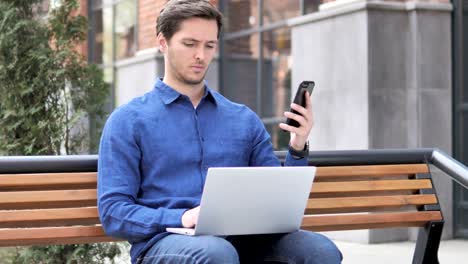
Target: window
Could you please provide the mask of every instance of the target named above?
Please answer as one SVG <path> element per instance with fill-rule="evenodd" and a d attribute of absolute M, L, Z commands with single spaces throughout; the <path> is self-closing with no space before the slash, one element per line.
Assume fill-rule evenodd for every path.
<path fill-rule="evenodd" d="M 273 145 L 276 150 L 282 150 L 287 149 L 289 141 L 289 133 L 284 133 L 277 125 L 285 119 L 283 113 L 288 110 L 291 100 L 291 66 L 293 62 L 291 55 L 291 31 L 286 22 L 290 18 L 317 11 L 322 0 L 225 0 L 220 0 L 220 5 L 227 21 L 223 38 L 221 60 L 222 77 L 221 82 L 221 92 L 227 97 L 234 101 L 247 105 L 260 116 L 272 138 Z"/>
<path fill-rule="evenodd" d="M 92 12 L 90 15 L 92 33 L 91 44 L 93 48 L 92 53 L 92 62 L 105 65 L 111 65 L 117 60 L 134 56 L 137 46 L 137 5 L 136 0 L 103 0 L 99 1 L 92 1 Z"/>
<path fill-rule="evenodd" d="M 93 55 L 91 59 L 93 63 L 104 65 L 112 65 L 113 61 L 113 35 L 112 31 L 113 25 L 113 11 L 112 7 L 105 7 L 93 11 L 92 17 L 93 25 L 92 29 L 94 34 L 94 42 L 92 43 L 93 51 L 92 53 Z"/>
<path fill-rule="evenodd" d="M 224 65 L 223 84 L 223 95 L 236 102 L 244 104 L 251 108 L 252 110 L 257 112 L 257 92 L 255 88 L 257 84 L 258 50 L 258 34 L 259 33 L 240 38 L 236 38 L 225 42 L 225 52 L 223 58 Z"/>
<path fill-rule="evenodd" d="M 289 110 L 291 101 L 291 65 L 292 61 L 291 52 L 291 32 L 290 28 L 280 28 L 275 30 L 264 32 L 264 43 L 263 47 L 264 51 L 264 64 L 267 65 L 262 72 L 262 79 L 265 80 L 263 84 L 262 95 L 263 102 L 262 103 L 262 118 L 272 138 L 275 149 L 286 149 L 289 142 L 289 133 L 284 133 L 278 126 L 279 122 L 283 122 L 284 112 Z"/>
<path fill-rule="evenodd" d="M 116 54 L 116 59 L 121 59 L 130 57 L 134 55 L 136 51 L 136 28 L 137 14 L 136 5 L 134 0 L 125 0 L 118 2 L 115 6 L 115 20 L 114 35 Z"/>
<path fill-rule="evenodd" d="M 304 14 L 306 14 L 318 11 L 318 9 L 319 5 L 323 2 L 327 2 L 328 1 L 316 0 L 304 0 L 303 5 L 304 11 L 303 9 Z"/>
<path fill-rule="evenodd" d="M 264 25 L 281 21 L 291 18 L 299 16 L 301 14 L 300 5 L 300 1 L 296 0 L 283 0 L 279 1 L 275 0 L 263 0 L 263 10 L 262 8 L 263 23 Z"/>
<path fill-rule="evenodd" d="M 109 85 L 111 90 L 111 98 L 112 102 L 108 109 L 113 109 L 114 103 L 114 99 L 115 67 L 116 61 L 134 56 L 137 49 L 137 0 L 97 0 L 88 2 L 91 4 L 91 10 L 89 15 L 89 19 L 91 27 L 89 42 L 89 58 L 90 62 L 98 64 L 104 70 L 105 80 Z"/>
<path fill-rule="evenodd" d="M 220 0 L 224 2 L 224 8 L 223 13 L 227 21 L 227 23 L 224 29 L 225 32 L 235 32 L 247 29 L 258 26 L 258 6 L 257 0 Z"/>

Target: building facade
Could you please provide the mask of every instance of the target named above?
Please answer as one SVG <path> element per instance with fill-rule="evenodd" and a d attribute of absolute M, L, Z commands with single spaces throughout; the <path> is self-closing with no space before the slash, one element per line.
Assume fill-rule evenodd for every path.
<path fill-rule="evenodd" d="M 369 149 L 380 148 L 440 148 L 468 165 L 468 145 L 462 136 L 468 132 L 467 103 L 468 82 L 464 82 L 464 63 L 468 58 L 464 53 L 468 29 L 467 1 L 431 0 L 404 1 L 370 0 L 219 0 L 211 2 L 218 5 L 226 19 L 218 56 L 212 64 L 207 75 L 208 85 L 234 101 L 246 104 L 260 116 L 271 135 L 275 150 L 286 149 L 290 136 L 278 129 L 277 124 L 283 120 L 283 112 L 288 109 L 291 98 L 301 80 L 314 80 L 317 84 L 312 97 L 316 123 L 310 138 L 311 150 Z M 155 21 L 166 0 L 81 0 L 81 13 L 87 15 L 90 22 L 89 41 L 85 50 L 90 62 L 100 64 L 105 73 L 105 78 L 112 88 L 112 107 L 116 107 L 152 89 L 155 79 L 164 73 L 163 58 L 156 46 Z M 468 193 L 439 172 L 433 171 L 446 220 L 443 238 L 468 238 Z M 416 239 L 416 232 L 412 229 L 397 229 L 390 231 L 373 230 L 336 232 L 329 235 L 339 239 L 367 242 L 377 242 Z"/>

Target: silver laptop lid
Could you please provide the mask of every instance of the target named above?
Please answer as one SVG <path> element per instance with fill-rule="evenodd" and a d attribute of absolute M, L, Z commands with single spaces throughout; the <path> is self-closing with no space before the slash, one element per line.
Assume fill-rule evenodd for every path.
<path fill-rule="evenodd" d="M 247 167 L 225 168 L 209 168 L 201 202 L 200 213 L 195 233 L 197 235 L 231 235 L 254 234 L 281 233 L 293 232 L 300 228 L 305 208 L 315 174 L 317 168 L 308 166 L 309 167 Z"/>

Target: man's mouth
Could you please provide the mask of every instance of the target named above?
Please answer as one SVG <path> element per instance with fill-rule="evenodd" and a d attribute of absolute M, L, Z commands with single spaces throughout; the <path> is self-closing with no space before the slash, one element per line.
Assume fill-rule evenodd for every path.
<path fill-rule="evenodd" d="M 203 71 L 205 67 L 202 65 L 194 65 L 190 67 L 195 71 L 199 71 L 197 72 Z"/>

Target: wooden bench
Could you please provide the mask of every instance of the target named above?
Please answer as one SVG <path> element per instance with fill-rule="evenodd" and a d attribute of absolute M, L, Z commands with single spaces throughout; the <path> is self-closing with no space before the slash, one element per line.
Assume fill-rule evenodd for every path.
<path fill-rule="evenodd" d="M 328 231 L 362 229 L 405 227 L 421 227 L 414 255 L 413 263 L 437 263 L 437 253 L 444 221 L 427 164 L 356 165 L 350 166 L 319 166 L 301 228 L 316 231 Z M 61 165 L 53 166 L 53 170 L 47 169 L 35 170 L 34 167 L 41 166 L 39 159 L 28 169 L 29 173 L 17 173 L 21 168 L 10 173 L 0 172 L 0 246 L 39 245 L 105 242 L 118 240 L 105 235 L 100 225 L 96 204 L 96 160 L 91 159 L 82 170 Z M 7 164 L 8 158 L 2 158 L 0 166 Z"/>

